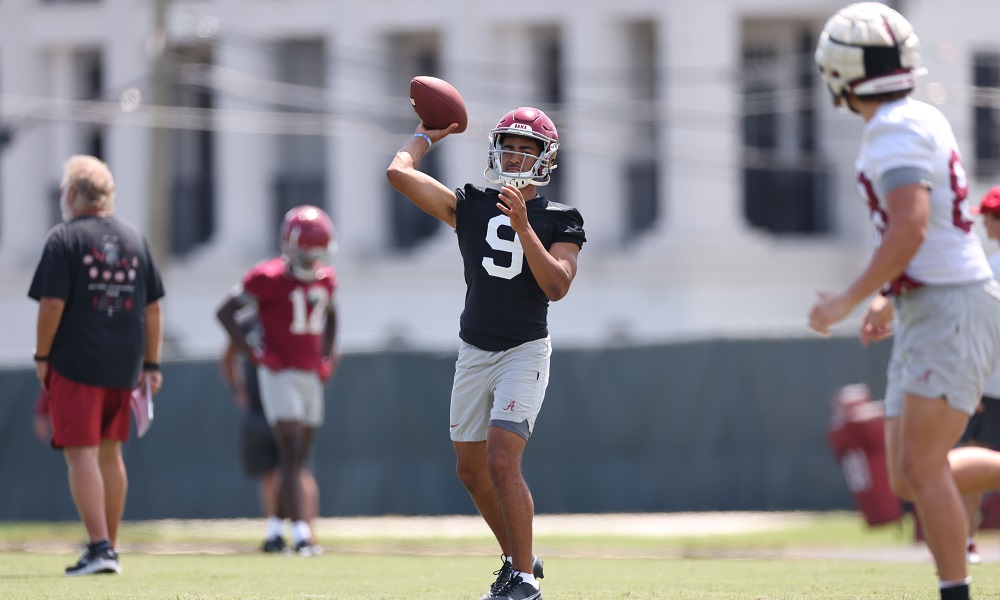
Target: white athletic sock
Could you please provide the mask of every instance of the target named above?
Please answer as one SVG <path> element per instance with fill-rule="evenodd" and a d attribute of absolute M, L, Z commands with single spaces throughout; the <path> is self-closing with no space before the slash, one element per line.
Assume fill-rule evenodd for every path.
<path fill-rule="evenodd" d="M 267 532 L 266 536 L 268 539 L 280 536 L 282 532 L 283 520 L 278 518 L 274 515 L 270 515 L 267 520 Z"/>
<path fill-rule="evenodd" d="M 515 571 L 513 575 L 520 575 L 523 582 L 529 583 L 536 588 L 539 588 L 539 585 L 534 576 L 530 573 Z"/>
<path fill-rule="evenodd" d="M 939 589 L 947 589 L 960 586 L 967 585 L 971 584 L 971 575 L 962 580 L 950 581 L 939 581 Z"/>
<path fill-rule="evenodd" d="M 293 538 L 296 543 L 306 540 L 311 540 L 311 531 L 306 521 L 295 521 L 293 525 Z"/>

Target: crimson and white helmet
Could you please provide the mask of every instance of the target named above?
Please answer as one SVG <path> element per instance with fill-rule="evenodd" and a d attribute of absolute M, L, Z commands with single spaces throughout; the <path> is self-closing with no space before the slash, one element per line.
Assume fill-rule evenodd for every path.
<path fill-rule="evenodd" d="M 551 181 L 551 172 L 556 168 L 555 159 L 558 148 L 558 134 L 555 126 L 549 117 L 539 109 L 528 107 L 520 107 L 504 115 L 489 135 L 490 147 L 488 166 L 484 171 L 484 175 L 489 182 L 508 184 L 521 189 L 528 185 L 543 186 Z M 506 136 L 520 136 L 540 141 L 542 148 L 540 154 L 536 156 L 527 153 L 503 151 L 503 141 Z M 532 166 L 525 170 L 524 165 L 530 159 L 534 159 Z M 512 163 L 518 163 L 515 171 Z"/>
<path fill-rule="evenodd" d="M 283 220 L 280 230 L 281 250 L 290 272 L 295 278 L 304 281 L 312 281 L 316 279 L 320 271 L 329 264 L 332 254 L 336 251 L 335 230 L 331 218 L 320 208 L 309 205 L 300 205 L 288 211 Z"/>
<path fill-rule="evenodd" d="M 877 2 L 861 2 L 849 5 L 839 11 L 827 21 L 821 34 L 815 54 L 815 59 L 823 79 L 833 96 L 835 105 L 841 106 L 846 95 L 866 96 L 913 89 L 916 84 L 916 77 L 927 72 L 920 65 L 919 41 L 910 22 L 892 8 Z"/>

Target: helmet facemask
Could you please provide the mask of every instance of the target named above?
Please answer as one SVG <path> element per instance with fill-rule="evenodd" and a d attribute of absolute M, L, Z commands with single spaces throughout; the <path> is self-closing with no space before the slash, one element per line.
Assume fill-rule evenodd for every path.
<path fill-rule="evenodd" d="M 551 171 L 556 168 L 554 160 L 559 143 L 533 134 L 515 134 L 494 131 L 491 135 L 489 165 L 484 174 L 490 182 L 507 184 L 520 189 L 529 185 L 542 186 L 547 185 L 551 179 Z M 535 140 L 541 148 L 540 155 L 503 147 L 505 140 L 512 137 Z"/>
<path fill-rule="evenodd" d="M 320 270 L 330 265 L 332 261 L 332 250 L 323 247 L 315 248 L 300 248 L 289 245 L 283 252 L 287 266 L 294 278 L 306 282 L 315 281 Z"/>

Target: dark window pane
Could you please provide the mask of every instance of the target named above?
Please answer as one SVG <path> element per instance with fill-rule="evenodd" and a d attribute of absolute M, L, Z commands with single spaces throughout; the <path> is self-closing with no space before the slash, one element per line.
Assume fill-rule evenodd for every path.
<path fill-rule="evenodd" d="M 209 239 L 214 228 L 213 196 L 210 176 L 193 178 L 175 179 L 171 185 L 171 225 L 170 229 L 171 253 L 175 255 L 183 255 Z"/>
<path fill-rule="evenodd" d="M 790 169 L 747 167 L 744 171 L 744 212 L 749 224 L 773 233 L 821 233 L 831 230 L 827 212 L 830 178 L 827 170 L 813 169 Z"/>
<path fill-rule="evenodd" d="M 974 55 L 973 66 L 974 100 L 973 104 L 974 134 L 974 150 L 975 154 L 974 173 L 980 177 L 989 177 L 1000 173 L 1000 109 L 997 108 L 1000 97 L 1000 53 L 978 53 Z"/>
<path fill-rule="evenodd" d="M 658 177 L 657 162 L 650 160 L 637 160 L 628 165 L 626 173 L 626 190 L 628 203 L 627 227 L 630 234 L 640 233 L 651 228 L 659 218 L 658 193 Z"/>

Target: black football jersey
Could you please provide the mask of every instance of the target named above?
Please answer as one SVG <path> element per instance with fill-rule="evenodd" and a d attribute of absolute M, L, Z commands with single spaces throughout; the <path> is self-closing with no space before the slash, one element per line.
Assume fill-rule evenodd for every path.
<path fill-rule="evenodd" d="M 467 288 L 465 305 L 460 322 L 460 336 L 462 340 L 484 350 L 502 351 L 548 335 L 547 321 L 548 299 L 537 283 L 507 217 L 495 206 L 499 200 L 499 190 L 468 185 L 456 190 L 456 231 L 463 260 Z M 586 241 L 582 217 L 577 209 L 537 196 L 526 203 L 529 224 L 547 250 L 555 242 L 570 242 L 581 246 Z"/>

